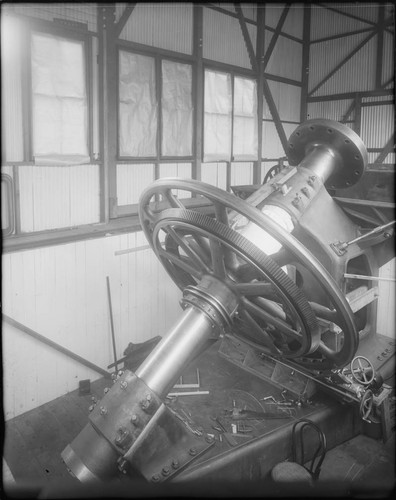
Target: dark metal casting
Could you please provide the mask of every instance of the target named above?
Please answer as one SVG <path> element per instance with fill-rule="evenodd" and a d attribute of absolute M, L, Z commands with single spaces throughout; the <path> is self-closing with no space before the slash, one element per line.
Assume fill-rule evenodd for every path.
<path fill-rule="evenodd" d="M 170 275 L 183 292 L 181 318 L 166 334 L 134 373 L 126 370 L 91 413 L 90 422 L 62 454 L 66 464 L 81 481 L 113 477 L 120 473 L 139 475 L 154 483 L 171 479 L 187 480 L 205 472 L 207 465 L 223 473 L 226 464 L 261 452 L 269 443 L 259 439 L 237 446 L 231 451 L 180 473 L 194 459 L 214 444 L 211 435 L 196 435 L 162 401 L 188 363 L 223 334 L 233 335 L 249 343 L 276 363 L 283 364 L 326 387 L 343 400 L 365 405 L 361 414 L 368 420 L 375 404 L 374 387 L 350 380 L 344 368 L 352 362 L 362 338 L 368 345 L 375 338 L 373 325 L 376 315 L 376 283 L 364 277 L 378 276 L 376 257 L 378 246 L 365 245 L 360 226 L 328 193 L 326 186 L 340 188 L 354 185 L 366 170 L 367 152 L 360 138 L 346 126 L 327 120 L 311 120 L 299 126 L 286 143 L 290 166 L 278 173 L 244 200 L 210 185 L 193 180 L 174 178 L 157 180 L 142 193 L 139 210 L 141 225 L 151 247 Z M 377 204 L 373 215 L 368 215 L 373 221 L 385 218 Z M 340 253 L 333 250 L 336 241 L 350 242 Z M 191 199 L 199 199 L 206 212 L 190 205 Z M 190 196 L 180 200 L 180 191 Z M 364 398 L 370 390 L 374 396 Z"/>

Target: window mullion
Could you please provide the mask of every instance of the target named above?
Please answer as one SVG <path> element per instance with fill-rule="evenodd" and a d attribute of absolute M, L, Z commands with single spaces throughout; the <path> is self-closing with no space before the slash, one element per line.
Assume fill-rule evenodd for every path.
<path fill-rule="evenodd" d="M 234 91 L 235 85 L 234 83 L 235 77 L 234 73 L 231 73 L 231 140 L 230 142 L 231 150 L 230 152 L 231 162 L 234 161 Z"/>
<path fill-rule="evenodd" d="M 22 34 L 23 39 L 21 59 L 22 96 L 23 146 L 23 158 L 25 162 L 29 162 L 33 160 L 33 117 L 33 100 L 32 77 L 32 55 L 31 51 L 32 29 L 25 29 Z"/>
<path fill-rule="evenodd" d="M 157 157 L 158 171 L 159 169 L 159 164 L 161 160 L 162 156 L 162 59 L 158 56 L 156 56 L 155 61 L 155 89 L 157 101 L 157 152 L 156 159 Z"/>

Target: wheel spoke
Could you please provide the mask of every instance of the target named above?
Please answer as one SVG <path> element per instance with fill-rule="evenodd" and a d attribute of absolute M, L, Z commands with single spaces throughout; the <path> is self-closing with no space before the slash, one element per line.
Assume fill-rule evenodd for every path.
<path fill-rule="evenodd" d="M 260 307 L 243 297 L 242 302 L 246 309 L 251 313 L 259 317 L 276 328 L 282 333 L 289 337 L 289 338 L 301 341 L 303 336 L 298 332 L 290 327 L 286 322 L 280 319 L 276 318 Z"/>
<path fill-rule="evenodd" d="M 189 245 L 185 238 L 181 236 L 172 228 L 169 226 L 165 229 L 168 233 L 174 240 L 196 264 L 200 267 L 207 273 L 211 273 L 211 270 L 205 262 L 201 258 Z"/>
<path fill-rule="evenodd" d="M 193 233 L 193 234 L 185 237 L 191 249 L 195 251 L 198 256 L 205 262 L 207 266 L 211 266 L 211 256 L 210 247 L 207 239 Z"/>
<path fill-rule="evenodd" d="M 224 279 L 226 275 L 224 259 L 224 252 L 223 247 L 218 240 L 213 238 L 209 238 L 210 244 L 211 257 L 213 270 L 216 276 Z"/>
<path fill-rule="evenodd" d="M 217 221 L 228 226 L 229 226 L 229 221 L 226 207 L 222 204 L 214 202 L 215 216 L 217 220 Z"/>
<path fill-rule="evenodd" d="M 317 349 L 318 352 L 328 359 L 334 361 L 336 361 L 337 356 L 337 352 L 325 345 L 323 341 L 321 341 Z"/>
<path fill-rule="evenodd" d="M 259 282 L 255 282 L 245 283 L 237 283 L 234 287 L 241 295 L 250 296 L 259 296 L 272 297 L 275 295 L 275 291 L 274 287 L 272 283 L 266 282 Z"/>
<path fill-rule="evenodd" d="M 253 299 L 251 301 L 260 307 L 268 313 L 286 322 L 286 314 L 281 306 L 275 302 L 262 297 L 257 297 Z"/>
<path fill-rule="evenodd" d="M 268 333 L 263 329 L 258 324 L 247 310 L 242 309 L 240 315 L 241 319 L 245 320 L 248 325 L 251 329 L 254 335 L 258 337 L 270 350 L 272 354 L 277 356 L 281 354 L 281 352 L 274 344 L 272 339 Z"/>
<path fill-rule="evenodd" d="M 286 247 L 281 247 L 276 253 L 272 254 L 269 255 L 270 258 L 275 261 L 278 265 L 279 267 L 283 267 L 287 265 L 292 263 L 295 259 L 292 253 L 285 248 Z"/>
<path fill-rule="evenodd" d="M 339 316 L 338 312 L 335 310 L 330 309 L 320 304 L 313 302 L 308 302 L 316 316 L 322 319 L 333 322 L 333 323 L 338 324 Z"/>
<path fill-rule="evenodd" d="M 180 257 L 172 253 L 168 252 L 164 250 L 159 250 L 158 253 L 159 256 L 171 262 L 175 265 L 193 276 L 198 279 L 202 279 L 203 273 L 201 270 L 199 270 L 192 266 Z"/>
<path fill-rule="evenodd" d="M 168 201 L 172 208 L 180 208 L 185 209 L 185 207 L 179 199 L 172 193 L 171 189 L 165 189 L 167 190 L 162 190 L 161 192 Z"/>

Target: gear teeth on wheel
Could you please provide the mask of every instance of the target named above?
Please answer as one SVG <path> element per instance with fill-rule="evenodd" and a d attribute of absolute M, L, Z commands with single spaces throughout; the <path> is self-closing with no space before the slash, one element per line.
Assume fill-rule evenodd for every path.
<path fill-rule="evenodd" d="M 156 221 L 155 225 L 163 223 L 167 221 L 171 223 L 185 223 L 211 233 L 211 234 L 237 248 L 240 252 L 254 262 L 262 271 L 289 300 L 294 307 L 297 313 L 305 331 L 308 332 L 309 340 L 309 346 L 305 353 L 312 352 L 317 346 L 319 337 L 317 320 L 304 294 L 278 265 L 268 256 L 263 253 L 259 248 L 244 237 L 229 227 L 201 213 L 185 209 L 170 208 L 163 211 Z M 289 357 L 296 357 L 298 354 L 290 354 Z M 175 280 L 175 275 L 171 277 Z"/>

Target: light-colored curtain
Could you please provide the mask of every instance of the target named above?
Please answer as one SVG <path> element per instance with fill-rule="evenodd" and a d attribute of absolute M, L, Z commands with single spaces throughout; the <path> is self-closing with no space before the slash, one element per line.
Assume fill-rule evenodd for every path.
<path fill-rule="evenodd" d="M 126 52 L 120 50 L 119 61 L 119 149 L 120 156 L 143 157 L 156 156 L 157 122 L 157 106 L 155 82 L 155 62 L 154 58 Z"/>
<path fill-rule="evenodd" d="M 36 163 L 89 163 L 88 138 L 87 100 L 84 53 L 84 42 L 71 40 L 44 34 L 34 33 L 32 37 L 32 88 L 33 106 L 32 110 L 33 134 L 33 153 Z"/>
<path fill-rule="evenodd" d="M 256 81 L 246 78 L 234 77 L 234 113 L 233 136 L 233 152 L 234 160 L 238 161 L 245 160 L 257 160 L 257 154 L 257 91 Z"/>
<path fill-rule="evenodd" d="M 192 156 L 192 151 L 193 110 L 192 99 L 192 66 L 185 64 L 164 60 L 162 62 L 162 156 Z"/>
<path fill-rule="evenodd" d="M 231 158 L 231 136 L 232 114 L 232 101 L 231 78 L 230 74 L 206 70 L 205 72 L 204 103 L 204 161 L 218 161 L 222 160 L 229 161 Z"/>

